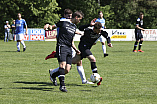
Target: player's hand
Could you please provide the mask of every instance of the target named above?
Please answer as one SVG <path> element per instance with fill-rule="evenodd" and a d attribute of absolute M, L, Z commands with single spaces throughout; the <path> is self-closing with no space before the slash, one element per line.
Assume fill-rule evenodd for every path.
<path fill-rule="evenodd" d="M 145 31 L 145 29 L 142 29 L 142 31 Z"/>
<path fill-rule="evenodd" d="M 109 47 L 113 47 L 112 44 L 113 43 L 109 43 L 108 45 Z"/>
<path fill-rule="evenodd" d="M 76 54 L 79 55 L 82 53 L 78 50 L 76 50 Z"/>
<path fill-rule="evenodd" d="M 29 33 L 25 32 L 26 35 Z"/>
<path fill-rule="evenodd" d="M 91 22 L 90 24 L 91 26 L 95 25 L 96 18 L 94 18 Z"/>
<path fill-rule="evenodd" d="M 48 30 L 49 24 L 47 24 L 44 26 L 44 30 Z"/>

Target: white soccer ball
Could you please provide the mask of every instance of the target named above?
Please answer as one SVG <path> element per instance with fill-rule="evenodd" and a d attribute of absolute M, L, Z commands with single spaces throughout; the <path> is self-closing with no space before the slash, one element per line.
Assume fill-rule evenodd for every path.
<path fill-rule="evenodd" d="M 100 80 L 100 75 L 97 73 L 93 73 L 90 78 L 93 83 L 98 83 Z"/>

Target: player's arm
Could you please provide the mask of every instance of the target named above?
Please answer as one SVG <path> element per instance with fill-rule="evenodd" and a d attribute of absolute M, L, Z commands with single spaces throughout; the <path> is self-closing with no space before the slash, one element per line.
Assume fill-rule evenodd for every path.
<path fill-rule="evenodd" d="M 72 41 L 72 48 L 77 52 L 75 53 L 80 54 L 80 52 L 76 47 L 74 43 L 74 41 Z"/>
<path fill-rule="evenodd" d="M 79 29 L 80 31 L 84 31 L 84 29 L 90 26 L 94 26 L 96 19 L 95 17 L 90 23 L 90 24 L 83 25 L 79 27 Z"/>
<path fill-rule="evenodd" d="M 26 36 L 28 33 L 27 32 L 27 28 L 28 28 L 26 24 L 25 28 L 26 26 L 26 34 L 25 32 Z"/>
<path fill-rule="evenodd" d="M 136 26 L 136 28 L 141 30 L 144 31 L 145 31 L 143 28 L 139 27 L 138 23 Z"/>
<path fill-rule="evenodd" d="M 110 37 L 109 37 L 107 32 L 105 31 L 103 31 L 102 34 L 105 39 L 106 37 L 107 42 L 109 47 L 113 47 L 111 41 Z"/>
<path fill-rule="evenodd" d="M 58 27 L 55 25 L 51 25 L 47 24 L 44 26 L 44 30 L 52 30 Z"/>
<path fill-rule="evenodd" d="M 83 36 L 85 34 L 83 32 L 78 29 L 76 29 L 75 34 L 77 34 Z"/>

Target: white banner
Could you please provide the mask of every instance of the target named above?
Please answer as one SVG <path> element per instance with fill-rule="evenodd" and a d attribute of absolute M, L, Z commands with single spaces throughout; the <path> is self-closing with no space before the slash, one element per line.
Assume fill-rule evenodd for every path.
<path fill-rule="evenodd" d="M 108 32 L 108 36 L 110 36 L 112 42 L 113 41 L 132 41 L 132 39 L 133 29 L 104 29 Z"/>
<path fill-rule="evenodd" d="M 157 41 L 157 29 L 145 29 L 145 31 L 142 31 L 144 41 Z"/>
<path fill-rule="evenodd" d="M 104 29 L 108 32 L 108 36 L 110 36 L 112 42 L 113 41 L 135 41 L 135 29 Z M 157 29 L 145 29 L 145 31 L 142 31 L 144 41 L 157 41 Z M 74 38 L 74 41 L 80 41 L 80 37 L 82 36 L 76 34 Z"/>

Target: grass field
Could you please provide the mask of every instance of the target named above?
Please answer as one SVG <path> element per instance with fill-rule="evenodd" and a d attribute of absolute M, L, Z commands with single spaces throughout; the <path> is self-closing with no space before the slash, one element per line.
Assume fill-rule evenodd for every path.
<path fill-rule="evenodd" d="M 59 86 L 53 86 L 49 79 L 49 75 L 48 71 L 49 69 L 58 67 L 57 60 L 55 59 L 44 60 L 44 58 L 54 50 L 56 42 L 34 41 L 36 42 L 25 42 L 27 47 L 26 52 L 16 53 L 16 42 L 11 41 L 5 44 L 1 39 L 0 44 L 0 104 L 157 104 L 157 42 L 144 42 L 142 48 L 146 52 L 142 53 L 133 53 L 132 50 L 134 42 L 112 42 L 114 47 L 112 48 L 107 47 L 107 53 L 110 55 L 104 59 L 100 42 L 95 46 L 93 46 L 92 51 L 97 60 L 97 65 L 99 74 L 103 77 L 102 84 L 98 87 L 95 85 L 82 85 L 81 80 L 78 73 L 75 65 L 72 66 L 72 69 L 69 74 L 66 75 L 65 81 L 68 93 L 66 93 L 59 91 Z M 83 64 L 87 78 L 89 78 L 92 72 L 90 68 L 90 64 L 87 59 L 83 59 Z M 76 45 L 79 43 L 75 41 Z M 21 49 L 22 51 L 22 44 Z"/>

